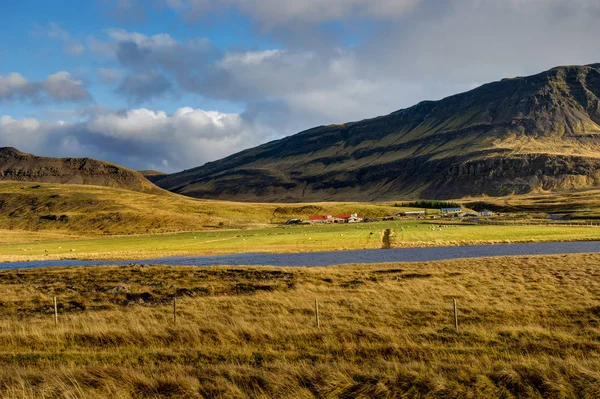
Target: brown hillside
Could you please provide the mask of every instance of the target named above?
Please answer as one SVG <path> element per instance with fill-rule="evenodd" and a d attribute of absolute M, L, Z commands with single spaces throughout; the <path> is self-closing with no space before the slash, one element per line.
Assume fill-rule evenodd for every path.
<path fill-rule="evenodd" d="M 88 158 L 57 158 L 41 157 L 21 152 L 11 147 L 2 147 L 0 151 L 0 180 L 5 180 L 50 183 L 93 185 L 127 189 L 141 192 L 158 193 L 163 191 L 147 180 L 138 172 L 110 163 Z"/>

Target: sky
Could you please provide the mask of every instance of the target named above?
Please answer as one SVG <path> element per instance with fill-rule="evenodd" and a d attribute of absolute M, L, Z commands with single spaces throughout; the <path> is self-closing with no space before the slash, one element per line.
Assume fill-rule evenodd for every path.
<path fill-rule="evenodd" d="M 592 0 L 139 0 L 0 0 L 0 144 L 38 155 L 62 157 L 92 157 L 134 168 L 174 172 L 199 166 L 239 151 L 319 125 L 348 122 L 383 115 L 425 100 L 436 100 L 506 77 L 531 75 L 561 65 L 600 63 L 600 1 Z"/>

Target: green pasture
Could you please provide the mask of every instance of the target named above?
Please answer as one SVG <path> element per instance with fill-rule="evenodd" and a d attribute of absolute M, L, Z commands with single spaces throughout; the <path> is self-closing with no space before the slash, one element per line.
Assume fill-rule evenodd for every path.
<path fill-rule="evenodd" d="M 4 244 L 0 245 L 0 260 L 7 261 L 34 259 L 133 259 L 179 255 L 201 255 L 252 252 L 268 252 L 277 253 L 381 248 L 383 231 L 390 228 L 392 247 L 412 247 L 526 242 L 591 240 L 600 239 L 600 227 L 580 226 L 486 226 L 460 224 L 435 224 L 431 221 L 406 220 L 345 224 L 327 224 L 284 226 L 238 230 L 228 230 L 224 229 L 198 232 L 126 236 L 114 236 L 86 239 L 73 239 Z"/>

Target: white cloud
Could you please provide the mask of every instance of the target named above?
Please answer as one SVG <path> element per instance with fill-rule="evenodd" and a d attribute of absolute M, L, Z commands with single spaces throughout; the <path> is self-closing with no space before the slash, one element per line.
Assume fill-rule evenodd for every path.
<path fill-rule="evenodd" d="M 198 79 L 202 77 L 205 70 L 212 69 L 220 56 L 220 52 L 215 48 L 209 40 L 202 38 L 194 38 L 184 41 L 177 41 L 168 34 L 163 33 L 149 36 L 136 32 L 131 32 L 121 29 L 105 29 L 106 37 L 105 41 L 94 38 L 89 39 L 90 50 L 96 54 L 112 57 L 120 63 L 125 73 L 116 91 L 133 103 L 138 104 L 163 96 L 176 88 L 170 78 L 174 77 L 180 89 L 195 92 Z"/>
<path fill-rule="evenodd" d="M 174 10 L 183 14 L 186 19 L 191 20 L 200 18 L 210 11 L 227 9 L 232 7 L 251 17 L 258 23 L 269 26 L 284 26 L 290 22 L 319 23 L 334 20 L 373 17 L 387 19 L 391 19 L 402 16 L 411 11 L 419 4 L 421 0 L 314 0 L 292 1 L 270 0 L 164 0 L 164 4 Z"/>
<path fill-rule="evenodd" d="M 5 100 L 14 100 L 38 102 L 50 101 L 59 102 L 76 102 L 87 101 L 91 99 L 91 95 L 84 87 L 82 81 L 74 79 L 71 74 L 65 71 L 60 71 L 50 75 L 43 81 L 33 82 L 29 81 L 21 75 L 17 73 L 10 73 L 6 77 L 0 76 L 0 101 Z"/>
<path fill-rule="evenodd" d="M 27 118 L 18 120 L 6 115 L 0 117 L 0 142 L 2 146 L 12 146 L 18 148 L 20 147 L 27 148 L 26 152 L 42 151 L 45 143 L 53 140 L 51 134 L 54 127 L 59 126 L 60 122 L 52 122 L 42 123 L 35 119 Z"/>
<path fill-rule="evenodd" d="M 116 42 L 132 42 L 142 47 L 153 48 L 171 46 L 177 43 L 169 34 L 163 33 L 150 36 L 135 32 L 130 32 L 123 29 L 112 28 L 106 30 L 106 33 L 109 38 Z"/>
<path fill-rule="evenodd" d="M 21 91 L 26 90 L 29 84 L 29 82 L 21 75 L 17 73 L 11 73 L 4 77 L 0 76 L 0 98 L 11 97 L 15 93 Z"/>
<path fill-rule="evenodd" d="M 14 119 L 9 116 L 1 116 L 0 121 L 0 144 L 13 146 L 23 151 L 48 156 L 87 156 L 107 160 L 138 169 L 158 168 L 175 171 L 196 166 L 223 157 L 233 151 L 241 150 L 249 145 L 256 145 L 265 140 L 263 128 L 247 122 L 238 114 L 230 114 L 187 107 L 176 110 L 173 114 L 144 108 L 134 109 L 124 112 L 98 112 L 79 122 L 63 122 L 40 121 L 33 119 Z"/>
<path fill-rule="evenodd" d="M 148 71 L 150 72 L 133 73 L 129 74 L 123 78 L 116 90 L 117 92 L 125 97 L 130 101 L 137 104 L 157 98 L 163 97 L 166 93 L 170 91 L 172 87 L 170 81 L 162 74 L 156 71 Z"/>
<path fill-rule="evenodd" d="M 169 34 L 165 33 L 161 33 L 149 36 L 138 32 L 133 32 L 118 28 L 110 28 L 103 30 L 107 40 L 102 40 L 95 37 L 88 37 L 88 45 L 93 54 L 105 56 L 118 56 L 119 47 L 124 43 L 136 45 L 137 49 L 148 50 L 152 50 L 156 52 L 164 52 L 176 49 L 184 52 L 181 56 L 193 51 L 204 50 L 211 47 L 211 42 L 204 38 L 197 38 L 191 39 L 185 42 L 180 42 L 176 40 Z"/>
<path fill-rule="evenodd" d="M 90 95 L 82 85 L 82 81 L 74 79 L 71 74 L 65 71 L 60 71 L 56 73 L 48 76 L 46 80 L 42 84 L 43 90 L 53 99 L 58 102 L 89 100 Z"/>
<path fill-rule="evenodd" d="M 225 68 L 231 68 L 241 64 L 244 65 L 259 65 L 267 59 L 280 55 L 284 52 L 281 50 L 266 50 L 262 51 L 249 51 L 234 53 L 227 53 L 222 59 L 219 63 L 219 65 Z"/>

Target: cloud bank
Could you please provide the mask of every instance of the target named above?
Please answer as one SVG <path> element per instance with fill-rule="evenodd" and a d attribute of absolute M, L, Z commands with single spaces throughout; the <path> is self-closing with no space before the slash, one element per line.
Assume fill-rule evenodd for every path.
<path fill-rule="evenodd" d="M 171 171 L 193 167 L 270 139 L 286 136 L 317 125 L 353 121 L 385 114 L 427 100 L 436 100 L 500 78 L 537 73 L 557 65 L 594 63 L 600 61 L 600 4 L 595 0 L 388 0 L 309 0 L 293 2 L 266 0 L 107 0 L 125 20 L 139 20 L 157 10 L 176 13 L 173 32 L 137 32 L 132 29 L 108 28 L 82 40 L 55 24 L 46 25 L 45 36 L 68 45 L 82 45 L 72 53 L 82 52 L 98 61 L 94 66 L 95 78 L 107 92 L 132 109 L 117 112 L 99 108 L 81 113 L 67 122 L 5 118 L 0 130 L 1 143 L 18 140 L 23 150 L 49 155 L 94 156 L 137 168 L 156 168 Z M 39 81 L 30 81 L 17 73 L 0 76 L 0 101 L 61 103 L 90 101 L 91 95 L 81 81 L 63 71 Z M 233 14 L 248 22 L 248 34 L 261 45 L 219 46 L 208 38 L 172 33 L 223 22 Z M 38 136 L 39 150 L 14 132 Z M 238 113 L 203 111 L 224 104 Z M 155 109 L 166 103 L 173 104 L 170 114 Z M 182 98 L 196 103 L 177 103 Z"/>
<path fill-rule="evenodd" d="M 0 116 L 0 143 L 5 146 L 13 146 L 25 152 L 63 157 L 91 157 L 108 160 L 137 169 L 156 169 L 168 171 L 175 171 L 222 157 L 251 145 L 256 145 L 266 139 L 262 134 L 263 129 L 247 123 L 237 114 L 229 114 L 186 107 L 176 110 L 173 114 L 141 108 L 121 112 L 93 109 L 88 111 L 86 119 L 80 122 L 44 121 L 33 119 L 15 119 L 9 116 Z"/>

